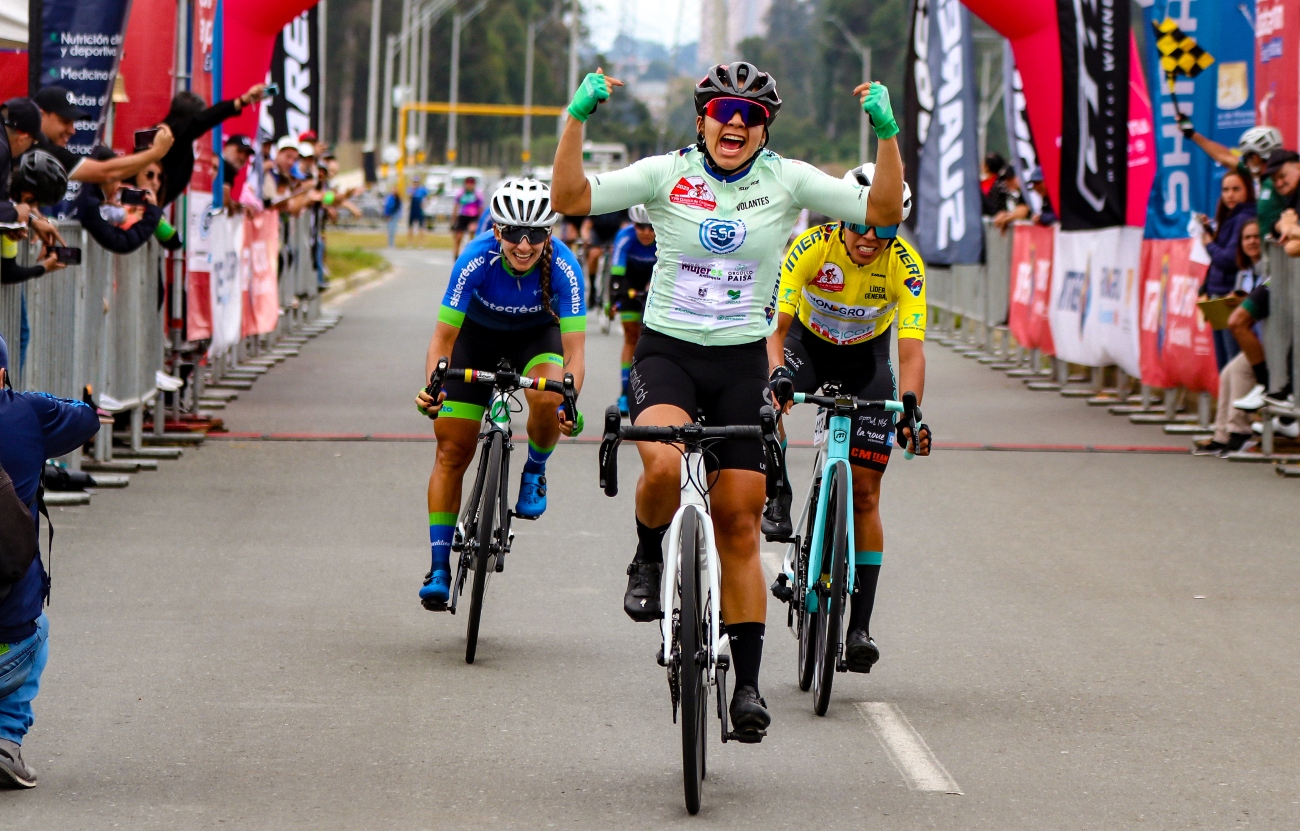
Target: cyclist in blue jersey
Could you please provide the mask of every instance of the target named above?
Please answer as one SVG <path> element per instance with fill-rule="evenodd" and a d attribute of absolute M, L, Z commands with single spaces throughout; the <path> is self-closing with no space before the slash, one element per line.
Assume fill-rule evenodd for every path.
<path fill-rule="evenodd" d="M 611 264 L 611 303 L 620 316 L 624 339 L 621 358 L 621 392 L 618 404 L 622 416 L 628 416 L 629 376 L 635 348 L 640 336 L 644 299 L 657 257 L 654 228 L 643 205 L 634 205 L 628 212 L 632 225 L 622 229 L 615 238 Z"/>
<path fill-rule="evenodd" d="M 475 232 L 476 237 L 492 229 L 494 224 L 490 210 L 484 211 L 477 225 Z"/>
<path fill-rule="evenodd" d="M 657 256 L 630 378 L 630 409 L 634 425 L 671 426 L 703 419 L 712 426 L 759 425 L 761 407 L 769 402 L 768 379 L 785 357 L 765 345 L 776 324 L 777 294 L 783 248 L 804 207 L 838 220 L 878 227 L 897 224 L 902 218 L 903 168 L 888 90 L 876 81 L 854 88 L 879 137 L 876 175 L 870 188 L 836 179 L 805 163 L 783 158 L 767 149 L 768 127 L 782 106 L 773 77 L 745 61 L 711 67 L 695 88 L 697 143 L 666 155 L 647 157 L 622 170 L 586 176 L 582 164 L 583 123 L 621 82 L 598 71 L 587 75 L 574 96 L 554 162 L 552 190 L 556 210 L 569 215 L 602 214 L 643 203 L 657 233 Z M 716 444 L 710 459 L 710 509 L 721 566 L 721 614 L 728 635 L 736 685 L 729 712 L 736 731 L 757 742 L 771 720 L 757 686 L 765 631 L 767 588 L 759 555 L 759 529 L 765 498 L 764 452 L 758 440 L 729 440 Z M 636 621 L 659 621 L 664 536 L 680 501 L 680 454 L 675 448 L 657 443 L 638 444 L 644 471 L 636 489 L 637 552 L 628 572 L 625 612 Z"/>
<path fill-rule="evenodd" d="M 535 180 L 518 179 L 505 182 L 492 196 L 493 231 L 472 240 L 456 262 L 427 353 L 425 375 L 428 379 L 440 359 L 448 357 L 453 367 L 494 370 L 502 359 L 509 360 L 516 371 L 531 377 L 561 380 L 565 372 L 571 373 L 580 392 L 584 376 L 586 311 L 582 273 L 578 262 L 566 246 L 549 235 L 558 217 L 551 207 L 548 186 Z M 435 400 L 422 389 L 415 400 L 422 415 L 435 414 L 436 456 L 428 487 L 431 567 L 419 594 L 425 609 L 445 611 L 450 589 L 450 549 L 460 505 L 462 480 L 473 457 L 490 388 L 449 378 Z M 581 429 L 582 415 L 563 413 L 559 393 L 527 390 L 529 454 L 523 468 L 515 515 L 525 519 L 538 519 L 546 509 L 546 463 L 562 434 L 573 435 Z"/>

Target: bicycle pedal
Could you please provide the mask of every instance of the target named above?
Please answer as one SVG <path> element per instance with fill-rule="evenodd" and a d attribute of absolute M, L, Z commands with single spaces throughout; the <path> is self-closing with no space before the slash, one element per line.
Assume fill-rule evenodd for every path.
<path fill-rule="evenodd" d="M 783 573 L 778 575 L 770 587 L 771 594 L 778 600 L 782 602 L 788 603 L 793 600 L 793 589 L 789 584 L 787 575 Z"/>
<path fill-rule="evenodd" d="M 661 645 L 657 651 L 656 656 L 656 660 L 659 666 L 664 667 L 668 666 L 666 661 L 663 646 Z"/>
<path fill-rule="evenodd" d="M 535 521 L 540 519 L 540 515 L 538 516 L 529 516 L 516 513 L 515 514 L 512 510 L 511 514 L 512 518 L 530 521 Z"/>
<path fill-rule="evenodd" d="M 500 573 L 504 571 L 504 563 L 505 555 L 504 552 L 497 554 L 494 569 L 495 573 Z"/>
<path fill-rule="evenodd" d="M 735 741 L 748 744 L 756 744 L 761 743 L 762 739 L 766 736 L 766 731 L 732 731 L 726 737 L 728 741 Z"/>
<path fill-rule="evenodd" d="M 439 602 L 421 599 L 421 604 L 426 611 L 437 612 L 442 612 L 450 610 L 446 602 Z"/>

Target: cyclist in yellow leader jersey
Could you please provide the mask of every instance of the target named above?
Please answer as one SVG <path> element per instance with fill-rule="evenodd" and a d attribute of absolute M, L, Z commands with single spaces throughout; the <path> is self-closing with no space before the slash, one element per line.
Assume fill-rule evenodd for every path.
<path fill-rule="evenodd" d="M 897 235 L 897 226 L 875 227 L 841 222 L 812 227 L 792 243 L 783 262 L 778 298 L 778 325 L 768 344 L 771 363 L 784 366 L 796 392 L 813 392 L 827 382 L 836 382 L 844 393 L 871 400 L 897 399 L 897 387 L 890 358 L 890 334 L 897 320 L 901 389 L 923 395 L 925 364 L 923 349 L 926 309 L 923 263 L 913 248 Z M 883 531 L 878 508 L 881 482 L 895 436 L 894 416 L 883 410 L 857 411 L 850 446 L 853 488 L 856 591 L 853 595 L 845 657 L 851 671 L 867 672 L 880 656 L 868 630 L 883 551 Z M 763 520 L 763 532 L 779 537 L 790 536 L 788 487 Z M 847 173 L 845 179 L 869 188 L 875 169 L 870 163 Z M 920 424 L 918 455 L 929 455 L 931 440 L 929 426 Z M 911 193 L 905 187 L 903 219 L 911 213 Z M 900 447 L 911 441 L 910 430 L 898 427 Z"/>

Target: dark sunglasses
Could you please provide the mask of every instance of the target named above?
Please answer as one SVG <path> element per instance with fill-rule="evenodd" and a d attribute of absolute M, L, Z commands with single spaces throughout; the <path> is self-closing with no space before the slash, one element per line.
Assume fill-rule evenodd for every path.
<path fill-rule="evenodd" d="M 520 244 L 526 237 L 530 244 L 536 246 L 543 244 L 550 235 L 550 230 L 546 228 L 519 226 L 500 226 L 500 232 L 502 239 L 513 244 Z"/>
<path fill-rule="evenodd" d="M 874 227 L 878 239 L 892 239 L 898 236 L 898 225 L 885 226 L 872 226 L 845 222 L 845 228 L 859 235 L 865 235 Z"/>
<path fill-rule="evenodd" d="M 654 230 L 652 225 L 647 223 L 634 223 L 636 230 L 641 231 L 652 231 Z"/>
<path fill-rule="evenodd" d="M 737 98 L 722 97 L 713 99 L 706 104 L 705 113 L 708 117 L 723 124 L 729 124 L 736 113 L 740 113 L 743 122 L 746 127 L 753 127 L 766 125 L 769 118 L 769 111 L 759 103 Z"/>

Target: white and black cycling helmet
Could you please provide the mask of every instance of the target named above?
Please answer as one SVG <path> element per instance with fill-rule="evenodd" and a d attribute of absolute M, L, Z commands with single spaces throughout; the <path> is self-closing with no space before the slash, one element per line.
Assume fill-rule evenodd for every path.
<path fill-rule="evenodd" d="M 843 177 L 844 181 L 860 185 L 866 187 L 870 187 L 875 174 L 875 163 L 868 163 L 848 171 Z M 902 220 L 906 221 L 910 216 L 912 209 L 912 193 L 909 186 L 905 180 L 903 191 Z"/>
<path fill-rule="evenodd" d="M 44 206 L 54 205 L 62 200 L 66 194 L 68 179 L 66 171 L 53 155 L 43 150 L 35 149 L 24 154 L 11 176 L 10 185 L 10 194 L 16 202 L 22 193 L 31 194 L 37 204 Z"/>
<path fill-rule="evenodd" d="M 628 212 L 630 221 L 637 225 L 650 225 L 651 223 L 647 210 L 643 204 L 639 204 L 631 207 Z"/>
<path fill-rule="evenodd" d="M 724 97 L 739 98 L 761 104 L 768 112 L 768 126 L 774 121 L 782 105 L 774 79 L 770 74 L 761 71 L 752 64 L 744 61 L 739 61 L 729 64 L 719 64 L 711 67 L 695 88 L 694 101 L 697 115 L 703 115 L 710 100 Z"/>
<path fill-rule="evenodd" d="M 558 222 L 560 216 L 551 207 L 550 188 L 546 183 L 530 178 L 509 179 L 500 185 L 491 197 L 490 213 L 494 223 L 499 226 L 550 228 Z"/>
<path fill-rule="evenodd" d="M 1283 139 L 1279 130 L 1275 127 L 1257 126 L 1244 131 L 1239 140 L 1238 151 L 1244 155 L 1253 153 L 1266 160 L 1271 153 L 1283 147 Z"/>

